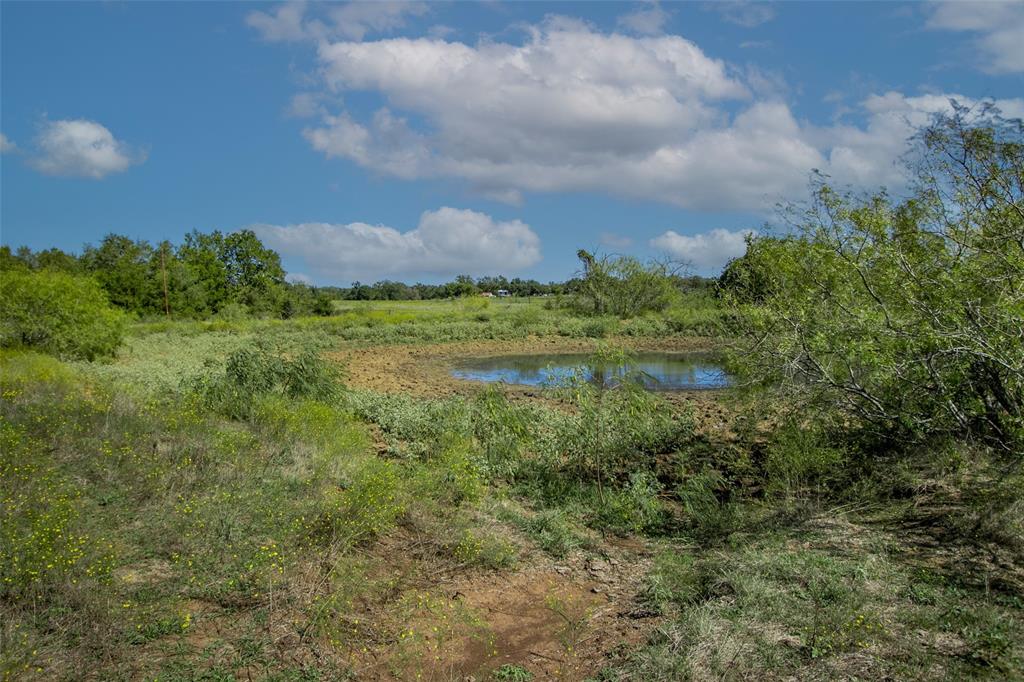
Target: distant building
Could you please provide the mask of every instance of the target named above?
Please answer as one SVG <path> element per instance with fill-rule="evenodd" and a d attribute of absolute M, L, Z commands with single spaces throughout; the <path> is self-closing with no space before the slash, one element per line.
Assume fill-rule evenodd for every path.
<path fill-rule="evenodd" d="M 510 294 L 508 290 L 504 289 L 499 289 L 495 294 L 499 297 L 508 297 Z"/>
<path fill-rule="evenodd" d="M 490 298 L 495 296 L 492 292 L 484 291 L 485 292 L 481 292 L 480 296 Z"/>

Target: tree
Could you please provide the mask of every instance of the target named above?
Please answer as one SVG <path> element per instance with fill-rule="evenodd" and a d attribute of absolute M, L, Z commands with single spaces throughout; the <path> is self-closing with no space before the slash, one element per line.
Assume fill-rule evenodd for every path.
<path fill-rule="evenodd" d="M 954 105 L 954 114 L 939 116 L 916 136 L 912 167 L 916 180 L 912 197 L 899 203 L 883 192 L 865 198 L 835 191 L 820 177 L 810 205 L 794 208 L 796 231 L 791 237 L 755 239 L 742 263 L 764 296 L 759 305 L 746 305 L 746 368 L 759 379 L 780 384 L 791 397 L 836 407 L 883 436 L 911 442 L 939 434 L 976 437 L 1006 453 L 1024 453 L 1024 130 L 1020 121 L 1005 121 L 990 106 L 973 111 Z M 734 295 L 737 304 L 759 301 Z"/>
<path fill-rule="evenodd" d="M 575 287 L 575 306 L 583 312 L 596 315 L 611 314 L 626 318 L 653 311 L 657 312 L 666 309 L 679 292 L 673 281 L 679 269 L 678 265 L 671 262 L 653 261 L 645 263 L 632 256 L 596 256 L 582 249 L 576 253 L 583 266 Z"/>
<path fill-rule="evenodd" d="M 147 289 L 150 287 L 148 262 L 152 254 L 152 247 L 145 241 L 134 241 L 128 237 L 114 234 L 107 234 L 98 247 L 87 246 L 83 252 L 82 261 L 86 270 L 94 275 L 107 294 L 111 303 L 132 312 L 138 313 L 143 312 Z"/>
<path fill-rule="evenodd" d="M 125 324 L 124 313 L 110 306 L 106 294 L 94 278 L 47 270 L 36 272 L 17 270 L 4 272 L 0 278 L 0 344 L 4 347 L 21 347 L 35 349 L 64 358 L 92 360 L 97 357 L 112 355 L 121 342 Z"/>

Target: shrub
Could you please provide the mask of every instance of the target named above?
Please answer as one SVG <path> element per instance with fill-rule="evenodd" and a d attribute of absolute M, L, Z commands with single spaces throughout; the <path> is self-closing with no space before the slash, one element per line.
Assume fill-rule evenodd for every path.
<path fill-rule="evenodd" d="M 339 490 L 330 491 L 323 503 L 320 528 L 322 535 L 343 544 L 356 544 L 370 540 L 390 529 L 405 511 L 402 483 L 399 470 L 393 463 L 375 458 L 370 458 L 353 474 L 350 481 Z"/>
<path fill-rule="evenodd" d="M 765 464 L 768 491 L 792 496 L 801 496 L 813 492 L 824 493 L 829 481 L 842 471 L 846 459 L 844 451 L 827 443 L 821 433 L 816 429 L 793 424 L 788 424 L 776 431 L 768 448 Z"/>
<path fill-rule="evenodd" d="M 626 318 L 649 312 L 659 312 L 665 310 L 679 294 L 674 282 L 674 276 L 679 269 L 675 264 L 655 261 L 645 263 L 634 257 L 626 256 L 593 255 L 582 249 L 577 254 L 582 264 L 579 282 L 572 304 L 579 311 L 589 315 L 603 315 L 610 314 Z"/>
<path fill-rule="evenodd" d="M 4 347 L 19 347 L 32 348 L 67 359 L 81 359 L 92 360 L 98 357 L 112 356 L 122 341 L 126 322 L 124 313 L 111 307 L 105 294 L 97 282 L 90 277 L 50 271 L 29 272 L 7 271 L 0 276 L 0 344 Z"/>
<path fill-rule="evenodd" d="M 598 506 L 596 520 L 600 527 L 622 534 L 641 533 L 659 525 L 663 518 L 664 510 L 658 498 L 661 487 L 655 476 L 649 472 L 641 471 L 631 475 L 628 485 L 605 493 L 605 504 Z"/>
<path fill-rule="evenodd" d="M 311 347 L 304 347 L 290 357 L 266 343 L 259 342 L 237 349 L 228 356 L 222 373 L 206 373 L 192 380 L 190 386 L 208 406 L 236 419 L 248 419 L 258 397 L 276 394 L 295 399 L 311 399 L 325 401 L 336 398 L 340 391 L 340 371 L 332 364 L 326 361 Z"/>
<path fill-rule="evenodd" d="M 1024 216 L 1020 208 L 1024 199 L 1024 125 L 1019 121 L 1004 121 L 990 111 L 972 112 L 956 106 L 954 115 L 940 117 L 918 136 L 917 190 L 912 198 L 896 204 L 885 192 L 868 197 L 839 193 L 821 181 L 808 206 L 794 206 L 792 220 L 799 228 L 792 237 L 753 239 L 740 267 L 759 280 L 757 296 L 764 299 L 742 316 L 748 351 L 744 356 L 749 372 L 767 384 L 782 384 L 792 399 L 811 401 L 842 411 L 862 426 L 895 442 L 922 442 L 936 435 L 973 436 L 1014 458 L 1024 451 L 1024 345 L 1021 341 L 1021 312 L 1024 308 Z M 741 303 L 747 295 L 742 289 L 734 298 Z"/>

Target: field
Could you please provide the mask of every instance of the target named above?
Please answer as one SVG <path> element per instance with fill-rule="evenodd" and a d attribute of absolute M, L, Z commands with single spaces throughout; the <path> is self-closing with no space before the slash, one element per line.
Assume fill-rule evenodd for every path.
<path fill-rule="evenodd" d="M 856 453 L 811 441 L 811 425 L 789 425 L 784 408 L 737 390 L 659 395 L 574 384 L 553 389 L 491 388 L 447 376 L 456 358 L 514 352 L 726 349 L 715 333 L 725 313 L 710 299 L 692 296 L 666 313 L 634 318 L 578 317 L 548 299 L 338 303 L 335 316 L 286 320 L 136 323 L 113 361 L 66 362 L 28 351 L 3 352 L 0 644 L 4 679 L 316 680 L 425 680 L 1007 679 L 1024 677 L 1024 512 L 1020 499 L 993 508 L 1001 474 L 981 449 L 943 446 L 914 460 L 858 462 Z"/>

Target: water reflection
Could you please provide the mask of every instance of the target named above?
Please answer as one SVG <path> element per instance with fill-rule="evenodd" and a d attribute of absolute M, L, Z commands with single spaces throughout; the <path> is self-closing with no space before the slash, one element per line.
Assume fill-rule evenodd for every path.
<path fill-rule="evenodd" d="M 588 379 L 611 385 L 619 382 L 624 372 L 634 372 L 647 389 L 657 390 L 709 389 L 727 387 L 731 379 L 711 355 L 704 353 L 678 353 L 648 352 L 635 354 L 627 367 L 595 367 L 588 364 L 589 356 L 581 354 L 546 354 L 492 357 L 466 360 L 452 370 L 453 377 L 478 381 L 540 386 L 563 381 L 579 368 Z"/>

